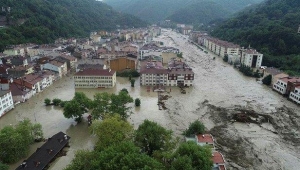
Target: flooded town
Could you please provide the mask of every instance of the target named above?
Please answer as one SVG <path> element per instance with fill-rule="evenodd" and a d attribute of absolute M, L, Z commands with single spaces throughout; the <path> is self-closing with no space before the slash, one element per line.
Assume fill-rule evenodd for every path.
<path fill-rule="evenodd" d="M 27 54 L 31 53 L 26 68 L 24 65 L 25 72 L 19 71 L 15 68 L 10 68 L 15 77 L 19 77 L 15 74 L 22 74 L 21 79 L 1 81 L 3 87 L 8 83 L 26 87 L 21 100 L 19 94 L 10 88 L 15 105 L 12 110 L 7 111 L 0 117 L 0 129 L 6 126 L 14 125 L 27 118 L 32 122 L 41 124 L 45 139 L 61 131 L 71 137 L 69 143 L 70 147 L 66 149 L 66 155 L 58 158 L 50 165 L 49 170 L 63 169 L 72 161 L 77 150 L 92 150 L 96 141 L 95 135 L 89 132 L 87 120 L 89 113 L 85 113 L 82 122 L 78 123 L 73 119 L 64 118 L 62 106 L 45 106 L 44 100 L 57 98 L 66 101 L 71 100 L 76 92 L 82 92 L 92 99 L 96 93 L 117 93 L 126 87 L 131 97 L 141 99 L 141 107 L 135 107 L 133 103 L 129 104 L 131 108 L 128 120 L 136 129 L 146 119 L 153 121 L 170 130 L 184 142 L 185 138 L 181 135 L 191 122 L 198 120 L 205 124 L 207 134 L 213 136 L 216 151 L 221 152 L 227 169 L 275 169 L 297 170 L 300 165 L 300 112 L 299 105 L 283 96 L 271 87 L 262 84 L 260 79 L 246 76 L 227 62 L 223 61 L 223 57 L 201 44 L 201 36 L 195 41 L 183 32 L 153 27 L 146 30 L 132 30 L 120 32 L 127 41 L 121 42 L 100 38 L 109 33 L 92 33 L 91 38 L 94 44 L 87 40 L 77 41 L 73 39 L 58 41 L 55 47 L 30 45 L 26 47 L 13 47 L 18 50 L 27 48 Z M 91 81 L 88 85 L 78 77 L 85 76 L 82 72 L 97 67 L 108 71 L 101 76 L 112 76 L 103 85 L 95 84 Z M 33 71 L 28 74 L 28 67 L 41 70 L 39 77 L 51 77 L 51 83 L 45 87 L 39 84 L 41 88 L 27 98 L 31 86 L 40 81 L 33 79 L 29 75 L 39 73 Z M 133 88 L 127 77 L 116 76 L 114 72 L 121 71 L 123 62 L 128 63 L 125 67 L 132 67 L 140 72 L 140 77 L 131 77 L 135 80 Z M 1 67 L 8 67 L 4 64 L 14 62 L 10 55 L 4 55 Z M 31 145 L 30 154 L 34 153 L 36 149 L 42 145 L 42 142 Z M 67 51 L 64 44 L 72 44 L 73 50 L 72 55 Z M 160 77 L 157 81 L 147 81 L 150 74 Z M 10 169 L 15 169 L 24 161 L 21 160 L 14 164 L 10 165 Z M 262 73 L 261 64 L 257 59 L 258 66 L 254 63 L 254 67 Z M 70 70 L 64 70 L 63 64 L 69 60 Z M 57 63 L 64 63 L 59 66 L 63 70 L 56 72 Z M 24 64 L 25 55 L 20 57 Z M 62 56 L 59 60 L 54 54 Z M 169 75 L 180 75 L 176 78 Z M 76 59 L 76 55 L 82 56 Z"/>

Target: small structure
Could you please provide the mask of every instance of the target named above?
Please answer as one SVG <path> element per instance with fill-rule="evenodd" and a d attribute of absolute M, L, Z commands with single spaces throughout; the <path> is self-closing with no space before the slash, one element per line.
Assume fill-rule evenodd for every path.
<path fill-rule="evenodd" d="M 213 149 L 214 147 L 214 140 L 212 135 L 210 134 L 200 134 L 196 135 L 197 140 L 197 144 L 201 146 L 208 145 L 212 147 Z"/>
<path fill-rule="evenodd" d="M 15 170 L 42 170 L 46 168 L 55 158 L 62 149 L 67 146 L 70 138 L 69 136 L 62 132 L 59 132 L 48 139 L 46 143 L 36 150 L 36 152 L 31 155 L 28 159 L 23 161 L 23 163 Z"/>
<path fill-rule="evenodd" d="M 226 170 L 224 157 L 223 156 L 221 153 L 216 151 L 217 152 L 213 152 L 212 156 L 213 164 L 213 170 Z"/>

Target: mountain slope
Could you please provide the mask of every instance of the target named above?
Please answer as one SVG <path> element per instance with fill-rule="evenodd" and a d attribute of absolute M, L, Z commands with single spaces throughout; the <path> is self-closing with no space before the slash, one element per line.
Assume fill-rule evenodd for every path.
<path fill-rule="evenodd" d="M 150 22 L 155 22 L 163 20 L 169 17 L 175 13 L 177 15 L 185 15 L 185 11 L 192 7 L 192 14 L 197 14 L 197 10 L 196 7 L 203 9 L 201 2 L 206 3 L 206 7 L 208 2 L 214 2 L 218 4 L 222 8 L 215 11 L 208 12 L 212 14 L 219 10 L 227 9 L 226 10 L 232 13 L 242 9 L 251 4 L 255 4 L 264 0 L 205 0 L 104 0 L 104 2 L 123 12 L 131 14 L 141 18 Z M 215 3 L 210 4 L 214 6 L 208 8 L 215 9 Z M 197 17 L 196 15 L 192 15 L 193 18 Z M 183 9 L 183 12 L 179 12 Z"/>
<path fill-rule="evenodd" d="M 300 72 L 300 34 L 297 33 L 300 22 L 300 4 L 298 0 L 268 0 L 256 8 L 241 13 L 236 17 L 225 22 L 212 32 L 212 35 L 220 38 L 226 40 L 238 43 L 245 47 L 249 45 L 249 44 L 264 54 L 264 65 L 279 67 L 285 70 L 291 70 L 299 74 Z"/>
<path fill-rule="evenodd" d="M 29 42 L 42 43 L 47 43 L 51 42 L 58 37 L 83 36 L 89 35 L 89 32 L 93 30 L 98 30 L 102 29 L 109 30 L 116 28 L 116 25 L 132 27 L 146 26 L 146 23 L 135 17 L 115 11 L 111 7 L 101 2 L 93 0 L 21 0 L 23 1 L 15 0 L 0 0 L 0 7 L 11 7 L 11 11 L 7 12 L 1 11 L 0 16 L 6 16 L 10 24 L 9 28 L 0 29 L 0 46 L 4 46 L 9 44 L 13 44 Z"/>

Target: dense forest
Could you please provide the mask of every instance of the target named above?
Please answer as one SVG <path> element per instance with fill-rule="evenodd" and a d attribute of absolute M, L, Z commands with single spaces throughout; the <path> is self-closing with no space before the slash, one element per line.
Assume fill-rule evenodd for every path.
<path fill-rule="evenodd" d="M 145 20 L 149 22 L 156 22 L 161 21 L 168 18 L 174 19 L 174 22 L 189 23 L 205 23 L 209 20 L 213 19 L 217 16 L 222 18 L 240 10 L 246 7 L 263 1 L 264 0 L 200 0 L 102 0 L 106 3 L 112 6 L 116 9 L 127 13 L 132 14 Z"/>
<path fill-rule="evenodd" d="M 264 54 L 263 65 L 276 67 L 286 71 L 291 75 L 300 74 L 300 34 L 298 33 L 298 29 L 300 22 L 300 4 L 298 0 L 267 0 L 267 1 L 259 5 L 255 8 L 252 8 L 240 13 L 235 17 L 226 21 L 212 31 L 212 35 L 228 41 L 234 42 L 246 47 L 250 46 L 255 48 L 259 51 Z"/>
<path fill-rule="evenodd" d="M 122 28 L 131 27 L 139 27 L 146 26 L 146 23 L 133 16 L 114 11 L 111 7 L 99 1 L 91 0 L 21 0 L 23 1 L 15 0 L 0 0 L 0 18 L 4 18 L 8 26 L 0 29 L 0 49 L 3 49 L 6 45 L 13 44 L 17 44 L 29 42 L 38 43 L 49 43 L 58 37 L 85 36 L 89 35 L 89 31 L 102 29 L 107 30 L 111 30 L 117 28 L 117 25 Z M 8 7 L 10 7 L 10 11 L 8 11 Z"/>

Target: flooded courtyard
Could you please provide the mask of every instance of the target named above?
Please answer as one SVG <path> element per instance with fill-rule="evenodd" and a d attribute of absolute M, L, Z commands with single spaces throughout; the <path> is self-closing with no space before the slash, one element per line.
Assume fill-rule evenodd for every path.
<path fill-rule="evenodd" d="M 136 108 L 132 102 L 132 113 L 128 120 L 136 127 L 146 119 L 154 121 L 169 129 L 173 130 L 176 135 L 180 135 L 184 129 L 188 128 L 189 123 L 197 119 L 203 122 L 207 128 L 214 136 L 217 141 L 217 149 L 223 153 L 230 169 L 281 169 L 296 170 L 300 165 L 300 141 L 299 129 L 300 117 L 300 108 L 273 91 L 269 88 L 258 83 L 252 78 L 245 77 L 231 66 L 223 62 L 222 59 L 210 53 L 206 54 L 195 46 L 189 43 L 185 36 L 165 29 L 161 36 L 154 40 L 163 41 L 165 45 L 179 48 L 185 60 L 195 73 L 194 86 L 187 89 L 187 94 L 181 94 L 178 87 L 167 87 L 165 94 L 171 96 L 166 102 L 167 110 L 159 110 L 157 105 L 158 99 L 158 94 L 147 87 L 140 87 L 138 78 L 136 79 L 135 87 L 131 87 L 128 78 L 117 78 L 117 86 L 111 89 L 79 89 L 75 91 L 84 93 L 92 99 L 95 93 L 107 92 L 116 93 L 126 87 L 132 97 L 141 99 L 141 106 Z M 41 123 L 43 127 L 44 137 L 47 138 L 60 131 L 67 133 L 71 138 L 67 155 L 59 158 L 51 165 L 50 170 L 60 170 L 70 163 L 76 151 L 80 149 L 92 149 L 95 141 L 94 136 L 89 133 L 85 114 L 83 123 L 77 124 L 74 120 L 63 118 L 62 108 L 53 106 L 44 106 L 44 98 L 68 100 L 73 98 L 75 90 L 72 77 L 64 77 L 42 92 L 33 97 L 28 101 L 19 105 L 0 119 L 0 128 L 9 125 L 14 125 L 25 118 L 29 118 L 33 122 Z M 230 122 L 231 114 L 244 110 L 252 110 L 258 113 L 272 116 L 272 121 L 261 126 L 254 124 L 234 123 Z M 39 144 L 34 144 L 31 148 L 31 153 L 35 151 Z M 9 167 L 14 170 L 21 161 Z"/>

